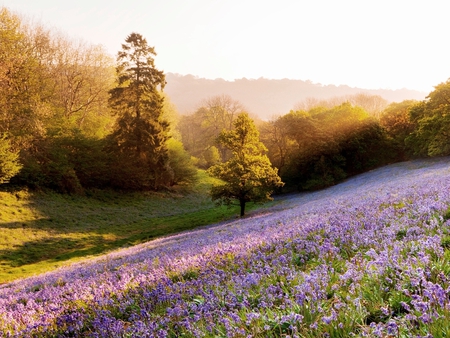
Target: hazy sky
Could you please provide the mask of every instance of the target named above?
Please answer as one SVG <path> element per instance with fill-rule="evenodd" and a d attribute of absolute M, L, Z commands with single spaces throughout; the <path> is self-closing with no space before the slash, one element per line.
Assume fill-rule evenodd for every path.
<path fill-rule="evenodd" d="M 127 35 L 133 32 L 141 33 L 157 51 L 156 66 L 165 72 L 194 75 L 213 79 L 218 78 L 229 80 L 242 78 L 297 79 L 326 84 L 341 84 L 370 89 L 386 88 L 391 89 L 407 88 L 430 92 L 434 86 L 450 78 L 450 57 L 448 0 L 276 0 L 99 0 L 0 0 L 1 5 L 42 23 L 49 28 L 54 27 L 71 37 L 103 45 L 112 55 L 116 55 Z"/>

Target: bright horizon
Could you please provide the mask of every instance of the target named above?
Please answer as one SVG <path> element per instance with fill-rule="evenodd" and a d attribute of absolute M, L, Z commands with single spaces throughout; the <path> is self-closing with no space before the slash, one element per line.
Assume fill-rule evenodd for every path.
<path fill-rule="evenodd" d="M 290 1 L 286 0 L 265 2 L 250 0 L 198 0 L 138 1 L 96 0 L 71 2 L 56 0 L 0 0 L 0 5 L 18 14 L 43 24 L 46 28 L 58 30 L 74 40 L 81 39 L 89 43 L 103 45 L 112 56 L 116 55 L 125 39 L 132 31 L 142 34 L 158 54 L 155 59 L 157 69 L 183 75 L 189 74 L 210 79 L 220 78 L 230 81 L 243 78 L 291 79 L 306 80 L 325 85 L 345 85 L 367 89 L 413 89 L 428 93 L 437 85 L 450 77 L 450 48 L 446 42 L 447 28 L 447 2 L 442 0 L 390 0 L 348 0 Z"/>

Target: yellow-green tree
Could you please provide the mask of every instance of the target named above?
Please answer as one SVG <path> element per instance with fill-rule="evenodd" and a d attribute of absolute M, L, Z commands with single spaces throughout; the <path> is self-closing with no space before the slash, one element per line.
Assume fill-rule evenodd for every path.
<path fill-rule="evenodd" d="M 259 133 L 254 124 L 253 120 L 250 119 L 247 113 L 240 113 L 234 123 L 234 129 L 222 132 L 217 139 L 218 143 L 231 151 L 232 155 L 229 160 L 211 167 L 208 171 L 211 175 L 224 181 L 224 184 L 213 186 L 211 190 L 212 199 L 221 204 L 231 205 L 236 199 L 240 207 L 240 215 L 244 217 L 245 211 L 245 206 L 247 202 L 264 202 L 272 199 L 271 194 L 275 188 L 283 186 L 283 183 L 277 173 L 277 169 L 273 168 L 268 157 L 264 154 L 267 150 L 265 146 L 259 141 Z"/>
<path fill-rule="evenodd" d="M 0 184 L 8 182 L 10 178 L 11 178 L 19 172 L 22 166 L 19 162 L 18 158 L 19 158 L 18 152 L 11 151 L 11 145 L 5 134 L 0 135 Z"/>
<path fill-rule="evenodd" d="M 10 135 L 13 147 L 17 148 L 22 146 L 27 140 L 32 138 L 37 135 L 35 128 L 39 124 L 34 113 L 34 107 L 39 99 L 39 94 L 38 89 L 40 82 L 37 71 L 38 67 L 37 61 L 33 56 L 26 36 L 23 32 L 22 25 L 20 18 L 9 11 L 5 8 L 0 8 L 0 132 L 6 132 Z"/>
<path fill-rule="evenodd" d="M 411 107 L 409 111 L 410 120 L 415 126 L 414 132 L 407 136 L 405 141 L 408 147 L 413 151 L 415 155 L 422 156 L 450 156 L 450 79 L 445 82 L 435 86 L 435 90 L 430 93 L 425 100 Z"/>

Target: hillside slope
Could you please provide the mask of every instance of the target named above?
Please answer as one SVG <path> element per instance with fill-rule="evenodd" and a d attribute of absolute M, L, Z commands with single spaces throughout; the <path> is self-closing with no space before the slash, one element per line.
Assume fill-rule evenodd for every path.
<path fill-rule="evenodd" d="M 433 336 L 444 336 L 450 333 L 450 303 L 445 290 L 449 290 L 450 242 L 450 162 L 447 158 L 400 163 L 366 173 L 323 191 L 292 196 L 278 203 L 277 207 L 249 217 L 156 240 L 50 273 L 0 287 L 0 307 L 6 310 L 0 323 L 0 333 L 14 332 L 19 336 L 122 336 L 139 337 L 182 336 L 277 337 L 282 335 L 317 336 L 415 336 L 429 333 Z"/>
<path fill-rule="evenodd" d="M 240 102 L 247 108 L 249 112 L 258 116 L 263 119 L 268 119 L 276 115 L 283 115 L 289 112 L 298 103 L 307 98 L 327 99 L 337 97 L 365 93 L 373 95 L 378 95 L 390 102 L 400 102 L 408 99 L 423 100 L 428 93 L 405 89 L 398 90 L 353 88 L 348 86 L 323 85 L 308 81 L 284 79 L 278 80 L 261 78 L 257 79 L 237 79 L 233 81 L 228 81 L 221 79 L 214 80 L 196 77 L 191 75 L 181 75 L 169 73 L 165 75 L 167 83 L 165 90 L 172 102 L 177 106 L 179 113 L 186 114 L 193 112 L 200 105 L 202 101 L 210 97 L 225 94 Z"/>

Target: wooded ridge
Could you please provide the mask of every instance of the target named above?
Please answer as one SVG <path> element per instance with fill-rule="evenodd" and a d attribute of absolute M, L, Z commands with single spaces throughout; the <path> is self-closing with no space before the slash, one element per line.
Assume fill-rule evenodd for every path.
<path fill-rule="evenodd" d="M 428 93 L 407 89 L 392 90 L 386 89 L 366 89 L 350 87 L 346 85 L 325 85 L 308 80 L 276 79 L 261 78 L 257 79 L 249 79 L 245 78 L 228 81 L 221 79 L 209 79 L 197 77 L 193 75 L 183 75 L 171 73 L 166 73 L 166 84 L 165 91 L 177 108 L 179 113 L 184 115 L 194 112 L 198 107 L 201 101 L 208 97 L 225 94 L 242 103 L 251 114 L 263 119 L 270 119 L 275 116 L 286 114 L 300 102 L 312 97 L 321 100 L 363 93 L 370 95 L 378 95 L 390 102 L 400 102 L 404 100 L 423 100 Z"/>

